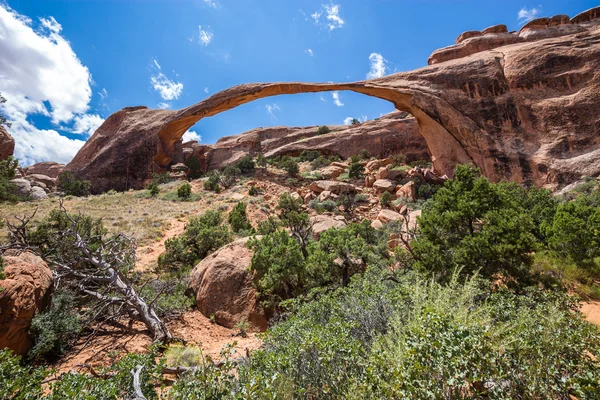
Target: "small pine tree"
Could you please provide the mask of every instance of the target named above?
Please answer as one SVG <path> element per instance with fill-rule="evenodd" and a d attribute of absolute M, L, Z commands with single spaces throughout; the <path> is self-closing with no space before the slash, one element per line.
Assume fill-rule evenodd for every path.
<path fill-rule="evenodd" d="M 148 188 L 150 194 L 152 197 L 156 197 L 160 192 L 159 186 L 153 183 Z"/>
<path fill-rule="evenodd" d="M 361 177 L 364 171 L 364 166 L 358 162 L 354 162 L 350 165 L 348 174 L 349 178 L 353 179 L 357 179 Z"/>
<path fill-rule="evenodd" d="M 380 200 L 380 204 L 385 207 L 389 206 L 393 199 L 393 195 L 390 192 L 386 191 L 385 191 L 381 197 Z"/>
<path fill-rule="evenodd" d="M 185 183 L 179 187 L 177 191 L 178 197 L 182 199 L 186 199 L 190 198 L 192 191 L 191 185 L 189 183 Z"/>
<path fill-rule="evenodd" d="M 321 135 L 330 133 L 330 130 L 328 126 L 320 126 L 317 131 L 317 135 Z"/>
<path fill-rule="evenodd" d="M 281 162 L 281 167 L 287 172 L 290 177 L 295 177 L 299 172 L 299 167 L 297 162 L 292 158 L 289 158 Z"/>
<path fill-rule="evenodd" d="M 228 217 L 228 221 L 231 226 L 232 230 L 237 233 L 244 231 L 251 231 L 252 227 L 248 219 L 246 212 L 246 204 L 243 202 L 238 202 L 234 208 L 230 213 Z"/>

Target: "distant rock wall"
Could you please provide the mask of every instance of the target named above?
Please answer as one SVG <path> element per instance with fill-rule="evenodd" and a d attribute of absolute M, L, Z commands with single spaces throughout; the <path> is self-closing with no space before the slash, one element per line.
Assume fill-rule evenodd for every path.
<path fill-rule="evenodd" d="M 12 137 L 3 126 L 0 126 L 0 160 L 3 160 L 14 154 L 15 145 L 15 141 Z"/>

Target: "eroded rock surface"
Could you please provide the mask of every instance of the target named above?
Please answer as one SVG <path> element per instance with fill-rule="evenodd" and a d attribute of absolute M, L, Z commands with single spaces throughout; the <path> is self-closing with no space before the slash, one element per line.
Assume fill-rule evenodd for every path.
<path fill-rule="evenodd" d="M 341 90 L 349 90 L 391 101 L 397 109 L 413 115 L 433 157 L 435 172 L 451 177 L 457 163 L 472 163 L 481 168 L 484 175 L 494 181 L 505 179 L 553 188 L 562 187 L 584 175 L 595 176 L 600 174 L 600 126 L 598 119 L 600 99 L 600 14 L 599 8 L 584 12 L 563 24 L 564 18 L 547 19 L 546 28 L 538 29 L 540 22 L 516 34 L 499 32 L 495 28 L 485 35 L 472 37 L 445 51 L 455 55 L 445 58 L 440 56 L 428 67 L 365 81 L 349 83 L 264 83 L 239 85 L 215 94 L 201 102 L 181 110 L 152 110 L 144 108 L 126 108 L 112 115 L 96 132 L 67 167 L 78 175 L 91 180 L 96 190 L 117 189 L 122 190 L 141 186 L 152 173 L 168 167 L 173 160 L 176 145 L 184 133 L 199 120 L 257 99 L 276 95 Z"/>
<path fill-rule="evenodd" d="M 0 160 L 6 159 L 14 154 L 15 142 L 11 135 L 7 131 L 3 126 L 0 126 Z"/>
<path fill-rule="evenodd" d="M 27 167 L 23 169 L 26 175 L 44 175 L 54 179 L 56 179 L 64 169 L 65 165 L 60 163 L 54 162 L 40 162 Z"/>

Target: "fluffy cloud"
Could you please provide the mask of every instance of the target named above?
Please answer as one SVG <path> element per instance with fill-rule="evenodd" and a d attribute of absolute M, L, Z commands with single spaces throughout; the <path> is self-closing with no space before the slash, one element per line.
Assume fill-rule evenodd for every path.
<path fill-rule="evenodd" d="M 310 56 L 313 56 L 314 54 L 312 49 L 309 48 L 304 51 Z"/>
<path fill-rule="evenodd" d="M 379 78 L 385 75 L 387 71 L 387 65 L 388 63 L 381 54 L 377 53 L 371 53 L 369 57 L 370 65 L 370 69 L 367 75 L 367 79 Z"/>
<path fill-rule="evenodd" d="M 155 60 L 153 60 L 154 64 L 158 70 L 158 72 L 151 76 L 151 83 L 153 87 L 160 95 L 163 100 L 170 101 L 179 98 L 183 90 L 183 84 L 179 82 L 175 82 L 167 77 L 161 71 L 160 73 L 161 68 L 160 64 Z M 166 104 L 165 102 L 160 104 Z"/>
<path fill-rule="evenodd" d="M 528 9 L 524 6 L 518 13 L 518 19 L 521 23 L 525 23 L 530 21 L 534 19 L 538 16 L 541 11 L 541 7 L 539 8 L 535 8 Z"/>
<path fill-rule="evenodd" d="M 351 125 L 354 118 L 352 117 L 348 117 L 343 120 L 344 125 Z M 357 119 L 357 120 L 362 123 L 367 121 L 367 117 L 368 116 L 364 115 Z"/>
<path fill-rule="evenodd" d="M 161 102 L 157 104 L 157 107 L 160 109 L 170 109 L 171 105 L 170 103 L 166 102 Z"/>
<path fill-rule="evenodd" d="M 333 30 L 338 28 L 342 28 L 345 22 L 339 15 L 340 9 L 340 5 L 336 4 L 332 4 L 328 5 L 322 5 L 321 9 L 311 14 L 311 16 L 316 26 L 327 27 L 329 31 L 333 31 Z M 325 18 L 323 19 L 323 15 Z"/>
<path fill-rule="evenodd" d="M 203 0 L 205 4 L 212 8 L 217 8 L 219 7 L 219 3 L 217 1 L 211 0 Z"/>
<path fill-rule="evenodd" d="M 205 29 L 203 29 L 199 24 L 198 28 L 199 32 L 199 43 L 205 46 L 208 46 L 211 42 L 213 38 L 213 34 L 210 30 L 210 26 L 209 26 Z"/>
<path fill-rule="evenodd" d="M 343 107 L 344 105 L 345 104 L 341 102 L 339 95 L 339 91 L 333 91 L 332 94 L 333 101 L 335 105 L 339 107 Z"/>
<path fill-rule="evenodd" d="M 204 88 L 204 93 L 208 94 L 209 92 L 209 88 L 207 87 Z"/>
<path fill-rule="evenodd" d="M 189 130 L 182 136 L 183 142 L 194 140 L 198 142 L 201 142 L 201 137 L 197 132 L 190 130 Z"/>
<path fill-rule="evenodd" d="M 29 18 L 19 14 L 4 3 L 0 4 L 0 91 L 8 101 L 0 107 L 12 124 L 10 131 L 16 142 L 15 154 L 23 166 L 40 161 L 49 161 L 68 162 L 85 142 L 81 140 L 70 139 L 53 129 L 38 129 L 28 118 L 36 114 L 46 117 L 55 125 L 61 129 L 86 136 L 92 133 L 98 125 L 102 123 L 102 118 L 96 114 L 88 115 L 89 103 L 92 96 L 91 84 L 92 78 L 87 68 L 82 64 L 66 39 L 61 35 L 62 27 L 53 17 L 41 18 L 35 23 Z M 99 94 L 102 99 L 109 94 L 103 89 Z"/>
<path fill-rule="evenodd" d="M 267 110 L 272 119 L 276 120 L 277 118 L 275 114 L 275 111 L 280 111 L 280 107 L 275 103 L 271 104 L 266 104 L 265 107 Z"/>

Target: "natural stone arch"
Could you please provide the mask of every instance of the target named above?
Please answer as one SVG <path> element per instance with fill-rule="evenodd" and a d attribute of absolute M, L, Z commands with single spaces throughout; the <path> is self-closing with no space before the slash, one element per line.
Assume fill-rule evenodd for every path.
<path fill-rule="evenodd" d="M 451 175 L 456 164 L 474 162 L 465 150 L 451 133 L 425 109 L 420 109 L 418 99 L 427 97 L 427 94 L 408 88 L 391 87 L 364 82 L 359 82 L 338 84 L 324 83 L 284 83 L 250 84 L 240 85 L 218 93 L 203 101 L 185 109 L 179 111 L 172 121 L 165 125 L 158 134 L 160 141 L 160 150 L 153 160 L 159 165 L 165 167 L 170 163 L 175 150 L 175 145 L 181 138 L 185 132 L 202 118 L 209 117 L 255 100 L 272 96 L 332 91 L 340 91 L 347 90 L 390 101 L 398 110 L 408 112 L 416 118 L 421 133 L 424 137 L 434 158 L 434 166 L 439 173 Z M 459 113 L 452 110 L 448 104 L 441 105 L 448 113 L 458 117 Z M 425 105 L 431 101 L 442 101 L 439 99 L 429 98 Z M 436 108 L 436 114 L 441 114 Z"/>

